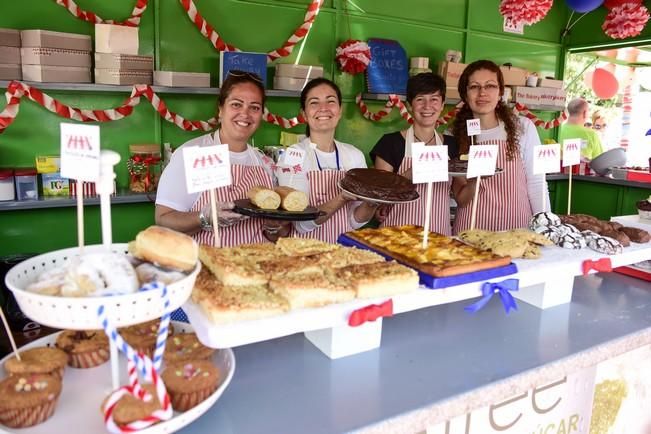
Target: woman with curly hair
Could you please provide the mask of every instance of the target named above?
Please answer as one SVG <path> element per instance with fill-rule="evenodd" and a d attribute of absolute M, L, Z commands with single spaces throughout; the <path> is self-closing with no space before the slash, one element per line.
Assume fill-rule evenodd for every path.
<path fill-rule="evenodd" d="M 543 210 L 543 195 L 549 211 L 549 201 L 545 176 L 533 174 L 533 156 L 534 146 L 541 143 L 534 125 L 529 119 L 517 116 L 502 100 L 504 92 L 504 78 L 498 66 L 490 60 L 478 60 L 468 65 L 459 79 L 458 88 L 463 105 L 456 117 L 453 127 L 453 133 L 459 145 L 459 154 L 467 154 L 470 146 L 466 121 L 472 118 L 479 118 L 481 126 L 481 134 L 475 137 L 475 145 L 498 145 L 499 149 L 497 167 L 502 168 L 505 172 L 481 180 L 478 197 L 476 228 L 495 231 L 526 227 L 533 214 Z M 477 179 L 454 178 L 452 188 L 458 207 L 452 233 L 458 233 L 470 227 L 472 203 Z"/>

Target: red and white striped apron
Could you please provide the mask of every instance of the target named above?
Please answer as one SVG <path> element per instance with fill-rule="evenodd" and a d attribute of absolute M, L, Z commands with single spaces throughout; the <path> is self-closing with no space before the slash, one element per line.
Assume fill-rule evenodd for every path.
<path fill-rule="evenodd" d="M 221 187 L 216 190 L 218 202 L 227 202 L 245 198 L 249 189 L 259 185 L 273 189 L 273 180 L 262 166 L 253 166 L 231 165 L 232 182 L 231 186 Z M 250 218 L 229 227 L 219 229 L 221 241 L 221 247 L 231 247 L 243 244 L 269 242 L 263 235 L 262 231 L 264 219 Z M 214 239 L 213 231 L 201 231 L 193 235 L 194 239 L 201 244 L 213 245 Z M 194 212 L 200 211 L 210 200 L 209 191 L 204 191 L 190 210 Z"/>
<path fill-rule="evenodd" d="M 338 182 L 344 178 L 346 170 L 333 170 L 327 169 L 307 172 L 307 178 L 309 183 L 310 189 L 309 197 L 311 206 L 317 207 L 322 204 L 336 197 L 340 192 L 338 186 Z M 349 208 L 352 202 L 348 202 L 339 209 L 327 220 L 313 231 L 301 234 L 297 232 L 296 236 L 304 238 L 310 238 L 332 243 L 335 243 L 340 234 L 352 230 L 352 228 L 349 223 Z"/>
<path fill-rule="evenodd" d="M 425 221 L 425 214 L 427 183 L 423 184 L 416 184 L 416 189 L 420 196 L 416 201 L 408 203 L 393 205 L 386 218 L 380 226 L 399 226 L 409 224 L 423 226 Z M 429 230 L 446 235 L 451 235 L 450 209 L 449 205 L 450 199 L 450 195 L 451 181 L 433 183 L 432 190 L 431 217 Z M 413 127 L 410 127 L 407 131 L 405 139 L 405 155 L 399 168 L 398 173 L 404 173 L 412 168 L 411 148 L 414 138 Z M 442 145 L 441 140 L 437 132 L 436 139 L 436 145 Z"/>
<path fill-rule="evenodd" d="M 506 159 L 507 142 L 503 140 L 488 140 L 486 141 L 478 141 L 477 144 L 488 145 L 499 145 L 499 150 L 496 167 L 505 169 L 503 173 L 487 178 L 481 178 L 478 199 L 476 222 L 476 229 L 499 231 L 527 227 L 533 213 L 531 207 L 528 196 L 525 168 L 519 151 L 511 162 Z M 452 233 L 457 234 L 462 231 L 469 229 L 471 220 L 472 204 L 472 199 L 465 207 L 458 207 Z"/>

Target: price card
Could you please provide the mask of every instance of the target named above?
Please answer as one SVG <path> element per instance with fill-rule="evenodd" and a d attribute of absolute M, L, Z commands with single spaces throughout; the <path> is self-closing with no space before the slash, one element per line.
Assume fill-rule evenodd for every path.
<path fill-rule="evenodd" d="M 302 149 L 292 148 L 287 148 L 283 154 L 283 158 L 282 162 L 284 166 L 293 167 L 297 165 L 302 165 L 305 157 L 306 152 Z"/>
<path fill-rule="evenodd" d="M 563 167 L 571 166 L 580 164 L 581 152 L 581 139 L 567 139 L 563 141 L 562 164 Z"/>
<path fill-rule="evenodd" d="M 183 154 L 186 182 L 186 186 L 188 193 L 194 193 L 225 186 L 231 185 L 230 156 L 227 144 L 221 145 L 183 147 Z"/>
<path fill-rule="evenodd" d="M 423 142 L 412 143 L 411 149 L 412 153 L 412 179 L 413 183 L 421 183 L 440 182 L 448 180 L 448 146 L 426 146 Z"/>
<path fill-rule="evenodd" d="M 522 22 L 517 22 L 505 17 L 503 23 L 503 31 L 507 33 L 510 33 L 522 35 L 524 34 L 524 23 Z"/>
<path fill-rule="evenodd" d="M 489 176 L 495 173 L 497 157 L 499 152 L 498 145 L 474 145 L 469 148 L 468 159 L 468 167 L 467 178 L 474 178 L 478 176 Z"/>
<path fill-rule="evenodd" d="M 480 120 L 478 119 L 472 118 L 474 119 L 469 119 L 465 122 L 467 122 L 467 135 L 470 136 L 480 135 L 481 133 L 481 129 Z"/>
<path fill-rule="evenodd" d="M 534 150 L 533 173 L 536 174 L 555 173 L 560 171 L 560 144 L 548 144 L 546 145 L 535 145 Z"/>
<path fill-rule="evenodd" d="M 79 180 L 97 182 L 99 178 L 100 158 L 100 130 L 99 126 L 93 125 L 81 125 L 77 124 L 61 123 L 60 130 L 61 177 Z"/>

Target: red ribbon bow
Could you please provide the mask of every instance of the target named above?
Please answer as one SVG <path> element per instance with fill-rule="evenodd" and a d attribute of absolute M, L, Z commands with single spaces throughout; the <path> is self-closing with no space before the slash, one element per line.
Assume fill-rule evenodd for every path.
<path fill-rule="evenodd" d="M 393 303 L 391 298 L 390 300 L 378 305 L 373 304 L 353 311 L 350 316 L 348 322 L 349 326 L 354 327 L 359 326 L 368 321 L 374 321 L 378 318 L 385 317 L 389 317 L 393 315 Z"/>
<path fill-rule="evenodd" d="M 595 270 L 601 272 L 608 272 L 612 271 L 612 264 L 610 258 L 602 258 L 595 261 L 591 260 L 587 260 L 583 261 L 582 266 L 583 276 L 587 275 L 591 270 Z"/>

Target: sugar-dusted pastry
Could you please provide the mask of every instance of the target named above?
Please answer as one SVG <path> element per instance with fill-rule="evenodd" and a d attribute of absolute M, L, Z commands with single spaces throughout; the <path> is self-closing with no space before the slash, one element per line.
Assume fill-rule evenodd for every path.
<path fill-rule="evenodd" d="M 140 286 L 135 270 L 124 254 L 111 253 L 92 253 L 83 255 L 73 259 L 66 266 L 66 272 L 60 295 L 67 297 L 102 296 L 126 294 L 136 292 Z"/>
<path fill-rule="evenodd" d="M 302 238 L 279 238 L 276 243 L 276 247 L 284 254 L 290 256 L 308 256 L 340 249 L 340 246 L 314 239 Z"/>
<path fill-rule="evenodd" d="M 62 379 L 68 359 L 67 354 L 59 349 L 47 347 L 38 347 L 18 352 L 21 357 L 20 362 L 14 355 L 4 363 L 5 371 L 10 375 L 25 375 L 38 374 L 51 375 Z"/>
<path fill-rule="evenodd" d="M 289 274 L 318 273 L 323 271 L 323 263 L 320 257 L 322 255 L 313 255 L 311 256 L 301 256 L 297 257 L 285 256 L 281 256 L 271 260 L 263 261 L 259 262 L 258 265 L 263 272 L 269 277 L 277 275 Z"/>
<path fill-rule="evenodd" d="M 249 255 L 237 255 L 231 250 L 221 249 L 203 245 L 200 248 L 200 257 L 201 261 L 219 281 L 225 285 L 265 285 L 268 281 L 267 274 L 258 267 L 256 261 L 257 255 L 253 254 Z M 270 259 L 278 254 L 275 253 Z"/>
<path fill-rule="evenodd" d="M 380 255 L 369 250 L 361 249 L 354 247 L 343 247 L 338 249 L 318 255 L 315 255 L 321 265 L 328 268 L 339 268 L 351 265 L 368 264 L 380 262 L 384 262 L 385 258 Z"/>
<path fill-rule="evenodd" d="M 108 338 L 103 330 L 89 330 L 85 331 L 73 330 L 66 330 L 59 334 L 56 341 L 56 347 L 65 352 L 68 357 L 68 365 L 75 368 L 85 369 L 94 367 L 102 364 L 109 360 L 110 356 Z"/>
<path fill-rule="evenodd" d="M 129 252 L 134 256 L 145 261 L 153 263 L 164 268 L 188 272 L 193 270 L 196 265 L 198 258 L 198 244 L 189 236 L 171 229 L 159 226 L 151 226 L 146 229 L 138 233 L 135 240 L 129 243 Z"/>
<path fill-rule="evenodd" d="M 258 208 L 272 210 L 278 209 L 281 203 L 281 198 L 278 193 L 274 191 L 263 186 L 255 186 L 247 191 L 247 196 L 251 203 L 258 207 Z"/>
<path fill-rule="evenodd" d="M 280 207 L 285 210 L 294 212 L 298 212 L 303 211 L 307 208 L 308 204 L 308 199 L 307 195 L 303 192 L 292 188 L 287 186 L 280 186 L 273 189 L 280 196 L 281 200 Z"/>
<path fill-rule="evenodd" d="M 184 273 L 177 271 L 164 269 L 147 262 L 144 262 L 135 267 L 136 274 L 141 285 L 153 282 L 159 282 L 168 285 L 178 281 L 186 277 Z"/>
<path fill-rule="evenodd" d="M 355 290 L 342 284 L 332 280 L 322 273 L 305 273 L 301 274 L 291 274 L 275 276 L 270 280 L 269 285 L 272 291 L 288 300 L 292 309 L 311 307 L 317 307 L 335 303 L 339 303 L 351 300 L 355 297 Z"/>
<path fill-rule="evenodd" d="M 186 411 L 194 407 L 206 399 L 216 390 L 219 385 L 220 375 L 217 367 L 207 360 L 193 360 L 189 361 L 183 361 L 170 364 L 166 367 L 162 374 L 162 378 L 165 385 L 170 396 L 172 405 L 175 411 Z"/>
<path fill-rule="evenodd" d="M 61 379 L 53 375 L 35 374 L 25 375 L 19 374 L 8 377 L 0 382 L 0 424 L 10 428 L 26 428 L 42 423 L 53 415 L 62 387 Z"/>
<path fill-rule="evenodd" d="M 358 298 L 370 298 L 396 295 L 416 290 L 419 286 L 419 277 L 416 271 L 393 261 L 389 262 L 385 261 L 369 264 L 351 265 L 334 270 L 333 273 L 336 279 L 343 281 L 346 286 L 352 288 Z"/>

